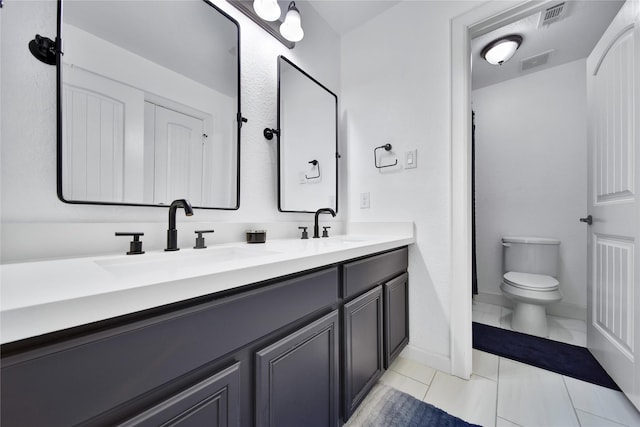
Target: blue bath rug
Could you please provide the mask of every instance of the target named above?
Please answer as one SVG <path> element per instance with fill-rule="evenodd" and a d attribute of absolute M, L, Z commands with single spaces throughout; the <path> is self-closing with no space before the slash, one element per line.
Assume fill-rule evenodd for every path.
<path fill-rule="evenodd" d="M 547 339 L 487 325 L 473 322 L 473 348 L 564 375 L 619 391 L 620 389 L 597 361 L 586 348 Z"/>
<path fill-rule="evenodd" d="M 461 419 L 453 416 L 436 407 L 383 384 L 379 382 L 370 392 L 360 406 L 343 427 L 480 427 L 477 425 L 468 423 Z"/>

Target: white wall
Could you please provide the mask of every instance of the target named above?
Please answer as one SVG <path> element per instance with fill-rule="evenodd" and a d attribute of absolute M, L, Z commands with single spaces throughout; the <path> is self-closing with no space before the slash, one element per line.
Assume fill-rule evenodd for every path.
<path fill-rule="evenodd" d="M 507 235 L 545 236 L 561 239 L 559 280 L 563 297 L 562 304 L 568 316 L 576 312 L 576 307 L 581 309 L 583 317 L 586 313 L 586 225 L 577 221 L 587 213 L 587 157 L 586 60 L 583 59 L 473 91 L 473 107 L 476 114 L 476 161 L 477 265 L 479 293 L 501 295 L 499 287 L 502 274 L 502 250 L 500 238 Z M 549 309 L 562 310 L 562 306 Z"/>
<path fill-rule="evenodd" d="M 26 256 L 24 241 L 35 247 L 44 239 L 60 241 L 58 252 L 47 255 L 80 254 L 108 252 L 124 243 L 112 237 L 119 224 L 139 223 L 143 229 L 162 235 L 166 229 L 167 209 L 152 207 L 130 207 L 75 205 L 60 202 L 56 195 L 56 67 L 42 64 L 30 54 L 26 44 L 37 34 L 55 38 L 57 3 L 53 1 L 7 0 L 0 12 L 2 19 L 0 74 L 2 78 L 0 89 L 2 94 L 1 177 L 2 260 L 15 259 L 16 247 L 21 246 L 20 256 Z M 277 164 L 275 140 L 269 142 L 262 136 L 262 129 L 276 126 L 277 68 L 277 55 L 284 55 L 336 93 L 340 90 L 340 69 L 339 38 L 313 9 L 299 5 L 305 24 L 305 38 L 291 51 L 223 0 L 214 0 L 216 4 L 239 22 L 241 30 L 241 80 L 242 114 L 250 120 L 243 125 L 241 139 L 241 195 L 240 210 L 234 211 L 197 210 L 192 218 L 181 217 L 178 221 L 186 229 L 192 223 L 210 223 L 214 229 L 217 223 L 262 223 L 287 221 L 306 224 L 314 221 L 311 214 L 282 214 L 277 210 Z M 98 241 L 85 239 L 80 231 L 87 229 L 81 223 L 106 223 Z M 148 250 L 161 248 L 162 239 L 153 235 Z M 193 234 L 180 233 L 181 245 L 192 243 Z M 30 227 L 41 223 L 56 223 L 52 226 Z M 299 232 L 293 223 L 291 229 L 292 236 Z M 344 218 L 344 212 L 340 212 L 338 219 Z"/>
<path fill-rule="evenodd" d="M 341 132 L 348 148 L 348 187 L 349 221 L 415 221 L 417 243 L 410 248 L 409 261 L 410 347 L 408 356 L 421 359 L 440 369 L 450 369 L 450 249 L 451 243 L 450 198 L 450 140 L 451 118 L 450 19 L 476 6 L 479 2 L 407 1 L 396 5 L 364 25 L 345 35 L 342 40 L 342 67 Z M 393 168 L 375 169 L 373 162 L 373 148 L 390 142 L 401 164 L 406 150 L 418 149 L 418 167 L 414 169 Z M 359 193 L 370 192 L 370 209 L 359 209 Z"/>

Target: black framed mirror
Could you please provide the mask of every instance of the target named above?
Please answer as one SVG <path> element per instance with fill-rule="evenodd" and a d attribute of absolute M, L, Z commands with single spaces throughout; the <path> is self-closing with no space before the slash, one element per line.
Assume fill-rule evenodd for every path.
<path fill-rule="evenodd" d="M 173 199 L 187 198 L 194 207 L 213 209 L 238 209 L 240 198 L 240 129 L 243 120 L 240 111 L 240 28 L 235 20 L 206 0 L 139 0 L 117 1 L 91 0 L 58 0 L 58 38 L 63 41 L 64 52 L 57 57 L 58 81 L 58 198 L 68 203 L 149 206 L 168 206 Z"/>
<path fill-rule="evenodd" d="M 279 210 L 283 212 L 314 212 L 319 209 L 328 207 L 338 212 L 338 147 L 337 96 L 314 78 L 283 56 L 278 57 L 278 200 Z"/>

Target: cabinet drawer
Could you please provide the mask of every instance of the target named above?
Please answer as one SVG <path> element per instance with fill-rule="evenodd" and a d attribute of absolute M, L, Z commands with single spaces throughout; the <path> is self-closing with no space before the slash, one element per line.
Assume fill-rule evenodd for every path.
<path fill-rule="evenodd" d="M 29 352 L 18 354 L 2 360 L 1 380 L 3 393 L 1 404 L 1 425 L 6 427 L 32 425 L 65 426 L 78 424 L 134 399 L 143 394 L 182 376 L 297 320 L 338 301 L 338 270 L 334 267 L 279 282 L 237 295 L 216 300 L 90 335 L 57 343 Z M 130 405 L 132 411 L 140 412 L 135 404 Z"/>
<path fill-rule="evenodd" d="M 408 249 L 405 247 L 400 249 L 378 255 L 357 261 L 345 264 L 344 269 L 344 282 L 343 297 L 348 298 L 357 295 L 405 271 L 408 265 Z"/>

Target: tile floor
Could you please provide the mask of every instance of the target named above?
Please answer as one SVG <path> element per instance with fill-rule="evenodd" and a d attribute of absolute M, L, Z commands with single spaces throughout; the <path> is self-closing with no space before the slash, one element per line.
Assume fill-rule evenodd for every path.
<path fill-rule="evenodd" d="M 549 330 L 549 339 L 584 347 L 586 346 L 586 322 L 584 321 L 548 315 L 547 318 Z M 472 310 L 472 320 L 476 322 L 511 330 L 511 320 L 512 310 L 508 308 L 481 302 L 473 301 Z"/>
<path fill-rule="evenodd" d="M 622 426 L 640 426 L 640 414 L 622 393 L 473 349 L 473 374 L 468 381 L 438 371 L 409 359 L 398 357 L 379 381 L 434 405 L 469 422 L 488 427 L 507 427 L 520 426 L 524 427 L 571 426 L 593 427 Z"/>

